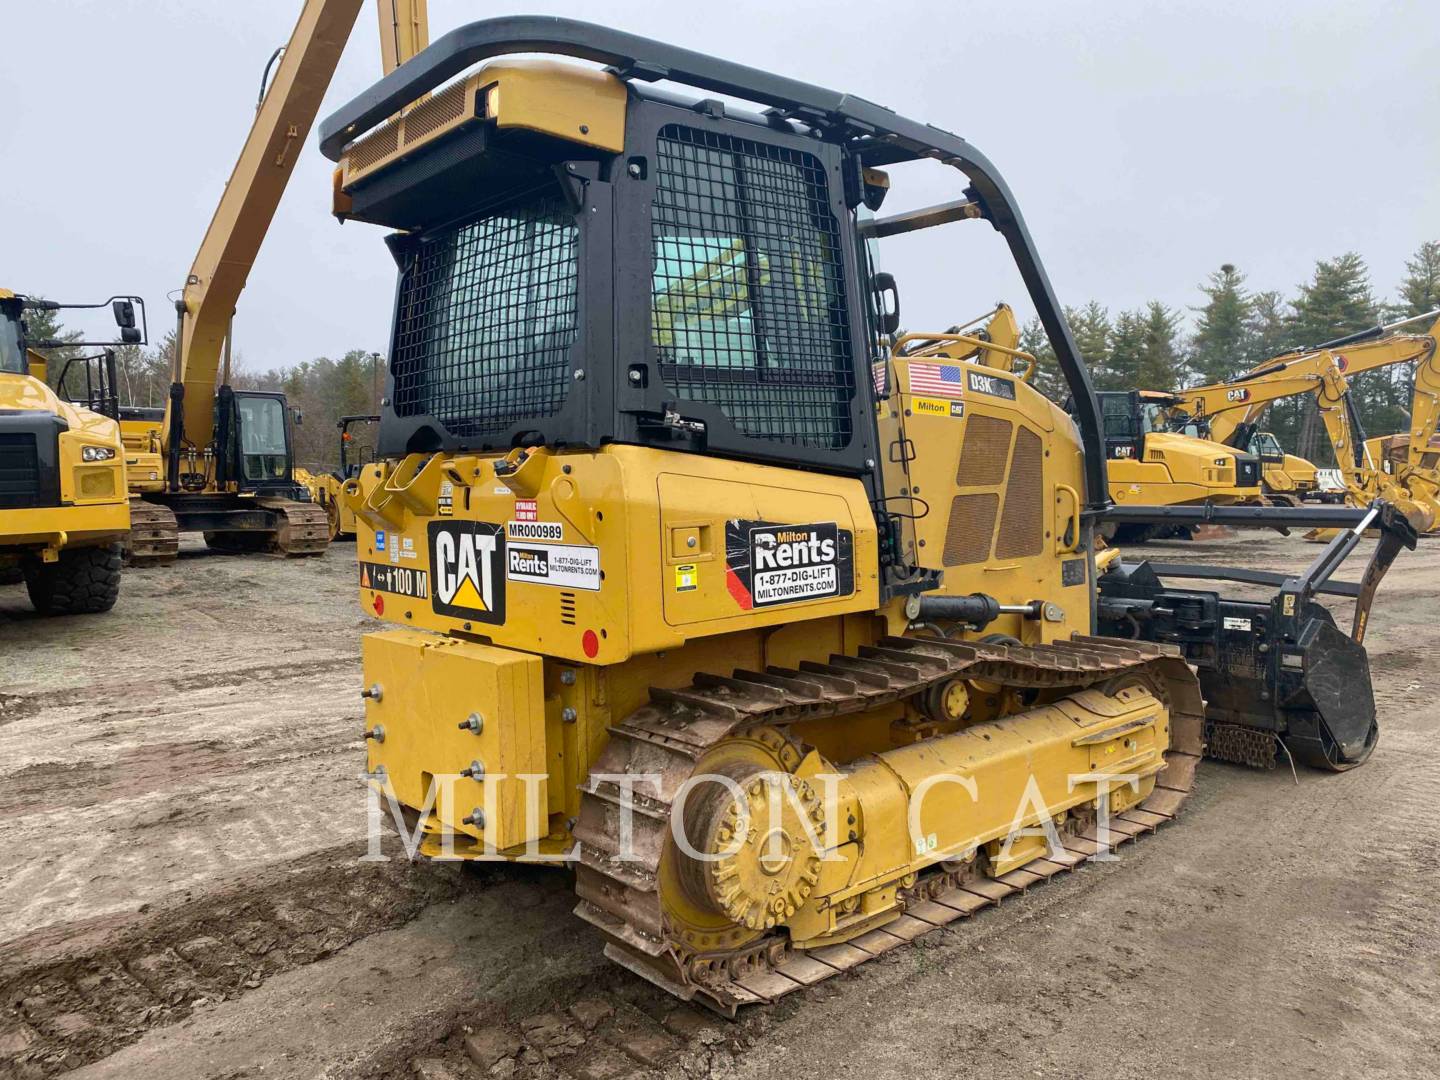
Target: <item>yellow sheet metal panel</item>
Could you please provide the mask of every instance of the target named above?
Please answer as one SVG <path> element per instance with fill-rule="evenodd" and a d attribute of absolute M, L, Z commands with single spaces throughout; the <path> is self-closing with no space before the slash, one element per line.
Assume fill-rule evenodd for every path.
<path fill-rule="evenodd" d="M 541 657 L 411 630 L 395 630 L 365 636 L 362 649 L 367 684 L 380 690 L 365 701 L 370 771 L 382 767 L 398 801 L 415 808 L 428 807 L 432 825 L 458 831 L 504 850 L 547 834 L 548 779 L 545 746 L 545 715 Z M 484 825 L 462 821 L 478 808 L 484 815 Z M 482 778 L 461 774 L 478 762 L 483 768 Z M 383 728 L 383 742 L 372 733 Z"/>
<path fill-rule="evenodd" d="M 487 112 L 501 128 L 523 128 L 616 153 L 623 151 L 627 93 L 624 82 L 607 72 L 551 60 L 508 60 L 489 63 L 480 74 L 494 85 L 487 94 Z"/>
<path fill-rule="evenodd" d="M 986 630 L 1014 636 L 1031 645 L 1089 631 L 1088 558 L 1078 550 L 1083 464 L 1075 426 L 1063 412 L 1019 378 L 982 365 L 935 353 L 892 360 L 898 392 L 880 405 L 880 444 L 892 447 L 884 465 L 888 510 L 901 515 L 906 556 L 917 565 L 943 572 L 943 595 L 986 593 L 1016 603 L 1039 599 L 1053 601 L 1058 618 L 1035 621 L 1004 615 Z"/>
<path fill-rule="evenodd" d="M 494 643 L 582 663 L 616 664 L 638 654 L 678 648 L 694 638 L 839 614 L 874 610 L 878 605 L 876 530 L 861 481 L 807 472 L 804 491 L 795 489 L 792 472 L 772 467 L 614 444 L 598 452 L 532 452 L 519 472 L 496 474 L 497 457 L 419 457 L 377 476 L 367 471 L 356 500 L 360 601 L 368 613 L 405 625 L 445 632 L 483 634 Z M 752 545 L 765 546 L 765 565 L 756 576 L 750 573 Z"/>
<path fill-rule="evenodd" d="M 74 546 L 119 540 L 129 531 L 130 522 L 128 500 L 96 503 L 89 505 L 0 510 L 0 547 L 25 545 Z"/>
<path fill-rule="evenodd" d="M 856 534 L 874 533 L 868 513 L 857 522 L 856 506 L 845 494 L 755 482 L 746 478 L 726 479 L 675 472 L 657 476 L 667 572 L 661 575 L 665 621 L 672 625 L 716 625 L 742 620 L 791 621 L 855 608 L 857 590 L 866 590 L 866 565 L 855 560 Z"/>
<path fill-rule="evenodd" d="M 430 95 L 358 139 L 348 147 L 339 167 L 338 193 L 341 197 L 354 183 L 383 171 L 464 127 L 489 121 L 499 130 L 527 130 L 612 153 L 623 152 L 627 94 L 623 81 L 600 71 L 549 60 L 506 60 L 490 62 L 477 72 Z"/>

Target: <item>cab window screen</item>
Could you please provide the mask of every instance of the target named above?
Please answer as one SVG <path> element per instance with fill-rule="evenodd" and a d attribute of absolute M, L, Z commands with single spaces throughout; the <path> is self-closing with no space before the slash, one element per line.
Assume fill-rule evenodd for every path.
<path fill-rule="evenodd" d="M 401 416 L 432 415 L 457 437 L 472 437 L 555 412 L 562 406 L 569 382 L 569 349 L 577 337 L 577 225 L 557 193 L 545 192 L 424 238 L 402 280 L 393 362 L 395 412 Z"/>
<path fill-rule="evenodd" d="M 838 227 L 828 199 L 825 170 L 817 158 L 807 153 L 671 124 L 659 132 L 652 228 L 653 269 L 651 339 L 665 383 L 684 399 L 716 405 L 746 435 L 839 450 L 852 436 L 851 401 L 855 392 Z"/>
<path fill-rule="evenodd" d="M 1131 401 L 1128 394 L 1102 394 L 1098 395 L 1101 401 L 1104 430 L 1106 436 L 1116 438 L 1132 438 L 1138 434 L 1136 422 L 1132 412 Z"/>

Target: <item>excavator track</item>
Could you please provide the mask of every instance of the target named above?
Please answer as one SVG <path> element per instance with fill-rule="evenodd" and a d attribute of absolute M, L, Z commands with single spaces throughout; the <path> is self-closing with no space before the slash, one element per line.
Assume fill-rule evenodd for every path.
<path fill-rule="evenodd" d="M 132 565 L 161 565 L 173 563 L 178 556 L 179 534 L 177 519 L 168 507 L 132 497 L 129 504 L 131 525 L 125 544 L 125 561 Z"/>
<path fill-rule="evenodd" d="M 256 502 L 280 516 L 281 522 L 273 540 L 272 551 L 287 558 L 322 554 L 330 544 L 330 522 L 324 507 L 315 503 L 305 503 L 277 497 L 259 497 Z"/>
<path fill-rule="evenodd" d="M 579 842 L 576 914 L 606 934 L 606 956 L 686 1000 L 696 1000 L 730 1017 L 743 1005 L 769 1002 L 853 968 L 907 942 L 1086 862 L 1103 849 L 1094 826 L 1063 833 L 1063 848 L 998 877 L 985 876 L 973 866 L 957 873 L 938 863 L 903 891 L 903 914 L 849 941 L 806 950 L 793 949 L 784 932 L 773 932 L 730 951 L 691 952 L 669 929 L 659 891 L 660 861 L 666 848 L 673 802 L 703 755 L 723 740 L 758 727 L 783 729 L 796 722 L 857 713 L 918 695 L 958 677 L 981 679 L 1010 688 L 1074 691 L 1139 677 L 1153 687 L 1170 708 L 1171 746 L 1155 788 L 1145 802 L 1111 819 L 1110 846 L 1144 835 L 1175 818 L 1190 790 L 1203 749 L 1204 707 L 1195 672 L 1170 647 L 1077 635 L 1072 640 L 1039 647 L 890 637 L 851 656 L 832 656 L 828 663 L 803 663 L 800 670 L 737 671 L 730 677 L 701 674 L 684 690 L 651 689 L 651 702 L 610 729 L 610 740 L 582 791 L 581 814 L 573 832 Z M 660 792 L 631 791 L 629 816 L 618 812 L 626 797 L 610 777 L 633 773 L 663 776 Z"/>
<path fill-rule="evenodd" d="M 323 506 L 277 497 L 256 497 L 255 504 L 271 512 L 277 518 L 277 527 L 272 531 L 244 530 L 205 532 L 206 544 L 213 550 L 233 554 L 263 553 L 284 557 L 297 557 L 322 554 L 330 543 L 329 521 Z"/>

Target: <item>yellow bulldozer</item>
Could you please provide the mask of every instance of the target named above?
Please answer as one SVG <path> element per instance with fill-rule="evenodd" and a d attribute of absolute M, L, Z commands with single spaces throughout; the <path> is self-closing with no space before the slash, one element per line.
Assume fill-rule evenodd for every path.
<path fill-rule="evenodd" d="M 45 614 L 97 613 L 109 610 L 117 600 L 121 578 L 122 552 L 131 528 L 125 483 L 124 449 L 106 390 L 100 385 L 89 398 L 74 403 L 47 385 L 48 361 L 40 349 L 104 347 L 144 342 L 146 334 L 136 323 L 136 308 L 143 314 L 143 302 L 136 297 L 114 297 L 101 304 L 64 304 L 0 290 L 0 571 L 20 572 L 34 608 Z M 27 336 L 26 311 L 108 307 L 113 310 L 121 336 L 116 342 L 37 340 Z M 114 367 L 113 353 L 106 351 L 93 358 Z"/>
<path fill-rule="evenodd" d="M 1361 637 L 1375 583 L 1410 535 L 1389 509 L 1212 507 L 1264 523 L 1306 515 L 1351 526 L 1310 573 L 1283 581 L 1273 602 L 1240 604 L 1205 590 L 1172 590 L 1149 563 L 1096 564 L 1095 527 L 1109 512 L 1103 415 L 1015 199 L 996 168 L 967 141 L 855 97 L 567 18 L 514 17 L 474 23 L 447 34 L 323 123 L 320 148 L 336 163 L 335 215 L 385 227 L 400 279 L 376 462 L 344 486 L 356 518 L 359 601 L 392 628 L 364 636 L 365 729 L 373 788 L 425 855 L 573 863 L 580 917 L 600 930 L 611 958 L 673 993 L 728 1013 L 826 979 L 1168 821 L 1180 811 L 1207 739 L 1242 759 L 1286 749 L 1327 769 L 1358 765 L 1375 745 L 1375 713 Z M 875 267 L 883 238 L 969 221 L 1007 244 L 1073 395 L 1073 419 L 1005 366 L 957 356 L 991 346 L 972 333 L 898 334 L 898 285 Z M 1385 530 L 1348 634 L 1315 599 L 1367 525 Z M 946 166 L 964 176 L 958 200 L 878 218 L 894 177 Z M 1124 523 L 1198 507 L 1124 507 Z M 1202 697 L 1229 687 L 1223 711 L 1207 715 Z"/>

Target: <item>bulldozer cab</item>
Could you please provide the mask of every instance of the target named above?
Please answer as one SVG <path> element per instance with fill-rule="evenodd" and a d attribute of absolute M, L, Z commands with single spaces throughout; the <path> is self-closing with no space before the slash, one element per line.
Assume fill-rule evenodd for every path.
<path fill-rule="evenodd" d="M 448 36 L 322 124 L 321 149 L 338 161 L 336 216 L 390 226 L 389 245 L 399 267 L 395 327 L 377 453 L 385 459 L 432 453 L 521 453 L 532 447 L 593 447 L 621 443 L 799 467 L 860 478 L 877 507 L 886 499 L 882 474 L 888 454 L 876 422 L 876 389 L 885 385 L 890 335 L 899 323 L 894 279 L 874 273 L 863 241 L 953 221 L 988 218 L 1007 241 L 1078 400 L 1082 426 L 1098 449 L 1098 428 L 1089 380 L 1008 190 L 989 162 L 962 140 L 865 102 L 601 27 L 550 19 L 538 51 L 608 64 L 606 71 L 555 60 L 515 60 L 514 20 L 489 20 Z M 964 172 L 970 185 L 955 203 L 860 227 L 857 210 L 878 211 L 889 187 L 887 168 L 929 158 Z M 673 81 L 758 104 L 765 110 L 658 89 L 639 73 L 654 67 Z M 1085 486 L 1098 504 L 1106 500 L 1101 461 Z"/>

